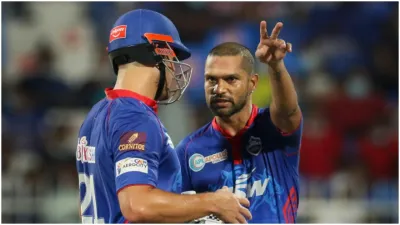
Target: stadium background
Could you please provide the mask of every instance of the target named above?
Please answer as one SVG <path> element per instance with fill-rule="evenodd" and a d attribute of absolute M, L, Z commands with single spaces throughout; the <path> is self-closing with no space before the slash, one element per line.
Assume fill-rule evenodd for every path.
<path fill-rule="evenodd" d="M 192 83 L 183 100 L 171 107 L 161 107 L 160 115 L 176 145 L 184 136 L 209 121 L 212 116 L 204 104 L 203 79 L 203 64 L 207 53 L 214 45 L 226 41 L 238 41 L 254 51 L 258 43 L 260 20 L 267 19 L 270 32 L 275 22 L 282 21 L 284 25 L 281 37 L 292 43 L 294 52 L 288 55 L 285 62 L 294 80 L 305 119 L 300 168 L 301 176 L 301 193 L 298 222 L 336 223 L 369 222 L 398 222 L 398 21 L 398 3 L 329 3 L 249 2 L 223 3 L 212 2 L 162 3 L 151 2 L 131 3 L 127 2 L 95 3 L 7 2 L 2 5 L 2 222 L 79 222 L 77 177 L 74 159 L 79 126 L 92 105 L 104 96 L 104 88 L 112 86 L 115 78 L 110 67 L 105 49 L 112 24 L 120 14 L 136 8 L 146 8 L 156 10 L 171 18 L 178 28 L 184 43 L 193 50 L 193 57 L 188 61 L 194 68 Z M 257 64 L 257 70 L 262 77 L 253 101 L 260 106 L 267 106 L 270 100 L 270 91 L 265 66 Z"/>

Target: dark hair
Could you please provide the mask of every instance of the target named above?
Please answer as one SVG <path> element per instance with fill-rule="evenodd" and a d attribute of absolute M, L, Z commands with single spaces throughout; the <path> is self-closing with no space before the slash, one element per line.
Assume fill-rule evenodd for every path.
<path fill-rule="evenodd" d="M 221 44 L 220 44 L 215 47 L 209 52 L 208 56 L 235 56 L 239 55 L 242 56 L 242 69 L 243 69 L 249 74 L 253 74 L 254 72 L 254 66 L 255 60 L 253 56 L 248 48 L 238 43 L 234 42 L 226 42 Z"/>

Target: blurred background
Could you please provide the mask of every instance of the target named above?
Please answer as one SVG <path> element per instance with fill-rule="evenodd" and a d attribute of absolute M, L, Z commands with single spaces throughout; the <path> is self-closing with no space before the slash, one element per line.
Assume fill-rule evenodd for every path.
<path fill-rule="evenodd" d="M 398 2 L 345 3 L 235 2 L 189 2 L 183 3 L 159 2 L 85 2 L 66 3 L 36 2 L 2 2 L 2 212 L 2 223 L 72 223 L 79 222 L 79 202 L 75 155 L 78 129 L 91 106 L 105 96 L 104 88 L 113 86 L 115 79 L 105 50 L 112 25 L 121 14 L 136 8 L 153 9 L 169 17 L 176 25 L 183 41 L 193 52 L 193 57 L 185 62 L 195 67 L 192 82 L 183 99 L 172 107 L 160 107 L 160 115 L 175 145 L 188 134 L 208 122 L 212 117 L 205 104 L 203 85 L 203 66 L 207 53 L 213 46 L 226 41 L 240 42 L 255 51 L 259 38 L 259 20 L 267 20 L 270 31 L 277 21 L 282 21 L 284 25 L 281 37 L 292 43 L 294 52 L 286 56 L 285 63 L 295 83 L 305 120 L 300 162 L 301 192 L 298 221 L 308 223 L 398 223 Z M 260 107 L 268 106 L 270 99 L 270 89 L 265 66 L 257 64 L 257 72 L 262 76 L 253 101 Z"/>

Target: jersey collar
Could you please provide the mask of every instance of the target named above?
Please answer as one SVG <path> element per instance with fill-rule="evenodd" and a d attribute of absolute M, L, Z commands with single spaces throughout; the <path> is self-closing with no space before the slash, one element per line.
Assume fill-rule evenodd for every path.
<path fill-rule="evenodd" d="M 237 133 L 235 137 L 233 137 L 226 131 L 221 127 L 219 125 L 217 122 L 215 116 L 212 122 L 212 124 L 213 128 L 221 133 L 224 137 L 229 139 L 239 137 L 252 125 L 258 113 L 258 108 L 257 106 L 253 104 L 252 107 L 252 111 L 249 119 L 246 124 L 244 128 L 243 128 Z"/>
<path fill-rule="evenodd" d="M 135 92 L 129 90 L 119 89 L 113 90 L 115 89 L 110 88 L 106 88 L 105 91 L 107 98 L 112 100 L 118 98 L 122 98 L 126 97 L 131 98 L 138 100 L 142 102 L 151 108 L 157 113 L 158 109 L 158 106 L 156 101 L 145 96 L 139 94 Z"/>

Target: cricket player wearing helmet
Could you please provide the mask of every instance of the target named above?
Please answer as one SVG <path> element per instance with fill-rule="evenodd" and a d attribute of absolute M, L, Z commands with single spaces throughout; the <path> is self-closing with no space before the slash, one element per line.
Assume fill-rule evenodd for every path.
<path fill-rule="evenodd" d="M 236 197 L 226 190 L 218 190 L 217 192 L 194 195 L 175 194 L 180 193 L 181 181 L 180 164 L 172 143 L 165 129 L 157 115 L 157 104 L 172 104 L 181 97 L 188 85 L 192 70 L 190 66 L 181 62 L 191 56 L 189 50 L 182 44 L 177 30 L 172 22 L 164 16 L 154 11 L 141 9 L 128 12 L 118 19 L 110 33 L 108 52 L 117 80 L 114 88 L 105 89 L 106 97 L 93 106 L 83 123 L 79 132 L 76 161 L 79 178 L 82 223 L 100 223 L 157 222 L 176 223 L 190 221 L 213 213 L 227 222 L 245 222 L 245 218 L 251 218 L 250 212 L 243 206 L 249 206 L 248 199 Z"/>

